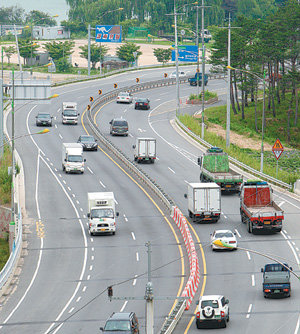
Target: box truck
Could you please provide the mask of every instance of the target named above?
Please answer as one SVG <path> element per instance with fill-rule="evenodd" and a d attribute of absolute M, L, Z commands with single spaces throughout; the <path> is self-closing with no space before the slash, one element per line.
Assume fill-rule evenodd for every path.
<path fill-rule="evenodd" d="M 62 105 L 62 124 L 78 124 L 78 118 L 79 114 L 77 110 L 77 103 L 75 102 L 63 102 Z"/>
<path fill-rule="evenodd" d="M 189 217 L 192 218 L 193 222 L 216 222 L 220 219 L 221 209 L 221 190 L 220 186 L 215 183 L 188 183 L 188 194 L 185 194 L 185 196 L 188 200 L 188 209 Z"/>
<path fill-rule="evenodd" d="M 138 163 L 143 162 L 147 162 L 154 163 L 154 162 L 156 158 L 156 139 L 154 138 L 136 138 L 136 144 L 132 146 L 135 149 L 134 154 L 134 160 L 138 162 Z"/>
<path fill-rule="evenodd" d="M 89 219 L 89 231 L 90 235 L 100 234 L 105 233 L 110 233 L 114 235 L 116 232 L 116 217 L 120 215 L 115 209 L 115 201 L 113 192 L 89 192 L 88 195 L 88 211 L 87 216 Z"/>
<path fill-rule="evenodd" d="M 83 158 L 83 149 L 81 144 L 77 143 L 63 143 L 62 146 L 62 168 L 66 173 L 75 172 L 84 173 L 84 162 L 87 160 Z"/>

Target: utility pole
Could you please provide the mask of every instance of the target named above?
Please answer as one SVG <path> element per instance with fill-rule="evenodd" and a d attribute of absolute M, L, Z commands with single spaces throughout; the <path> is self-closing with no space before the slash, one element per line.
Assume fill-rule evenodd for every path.
<path fill-rule="evenodd" d="M 205 90 L 205 52 L 204 33 L 204 0 L 202 0 L 202 41 L 202 125 L 201 138 L 204 139 L 204 106 L 205 96 L 204 98 Z M 197 84 L 198 86 L 198 83 Z"/>
<path fill-rule="evenodd" d="M 231 50 L 230 51 L 231 43 L 231 18 L 230 13 L 229 11 L 229 15 L 228 34 L 228 57 L 227 76 L 228 80 L 227 85 L 227 111 L 226 130 L 226 147 L 229 148 L 230 146 L 230 108 L 231 104 L 230 102 L 230 98 L 231 90 L 230 92 L 231 82 L 231 73 L 230 66 L 231 66 L 230 62 Z"/>
<path fill-rule="evenodd" d="M 90 76 L 90 62 L 91 54 L 90 56 L 91 50 L 90 51 L 91 47 L 91 26 L 89 23 L 88 28 L 88 76 Z"/>
<path fill-rule="evenodd" d="M 14 75 L 14 67 L 12 70 L 12 116 L 12 141 L 12 172 L 11 191 L 11 225 L 14 225 L 15 221 L 14 206 L 14 188 L 15 168 L 14 149 L 15 145 L 14 141 L 15 133 L 14 135 L 15 130 L 14 113 L 14 102 L 15 94 Z"/>
<path fill-rule="evenodd" d="M 1 89 L 0 96 L 1 100 L 0 113 L 0 158 L 2 158 L 4 150 L 3 143 L 4 143 L 3 132 L 3 107 L 4 109 L 3 102 L 3 83 L 4 85 L 3 76 L 3 45 L 1 48 L 1 58 L 2 64 L 1 81 Z"/>
<path fill-rule="evenodd" d="M 199 7 L 197 4 L 196 9 L 197 9 L 196 14 L 196 36 L 197 54 L 197 75 L 200 75 L 199 74 L 199 43 L 199 14 L 198 16 L 199 11 Z M 197 96 L 199 96 L 199 86 L 197 82 Z M 197 76 L 197 80 L 198 80 L 198 76 Z"/>
<path fill-rule="evenodd" d="M 178 45 L 177 26 L 177 19 L 176 4 L 176 0 L 174 0 L 174 14 L 175 32 L 175 53 L 176 71 L 176 102 L 177 100 L 176 109 L 176 116 L 180 114 L 180 104 L 179 85 L 179 73 L 178 54 Z"/>
<path fill-rule="evenodd" d="M 22 65 L 20 59 L 20 55 L 18 41 L 16 29 L 16 27 L 14 24 L 14 30 L 16 42 L 18 56 L 18 60 L 21 73 L 22 71 Z"/>
<path fill-rule="evenodd" d="M 148 256 L 148 281 L 146 285 L 145 300 L 146 298 L 146 334 L 153 334 L 154 332 L 154 311 L 153 290 L 153 286 L 151 280 L 151 244 L 149 240 L 146 244 Z"/>

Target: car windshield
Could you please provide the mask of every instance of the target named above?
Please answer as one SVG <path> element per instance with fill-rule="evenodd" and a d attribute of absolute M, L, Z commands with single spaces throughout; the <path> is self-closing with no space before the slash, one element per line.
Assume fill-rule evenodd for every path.
<path fill-rule="evenodd" d="M 75 110 L 64 110 L 63 113 L 64 116 L 77 116 L 77 111 Z"/>
<path fill-rule="evenodd" d="M 122 92 L 118 94 L 120 95 L 118 96 L 129 96 L 129 93 L 124 92 Z"/>
<path fill-rule="evenodd" d="M 106 331 L 129 331 L 131 330 L 130 326 L 130 322 L 127 320 L 111 320 L 107 321 L 105 326 L 104 329 Z"/>
<path fill-rule="evenodd" d="M 216 300 L 205 300 L 201 302 L 201 308 L 206 308 L 204 307 L 208 306 L 215 308 L 218 308 L 218 301 Z"/>
<path fill-rule="evenodd" d="M 219 238 L 228 237 L 228 238 L 233 237 L 233 234 L 230 232 L 219 232 L 215 234 L 215 238 Z"/>
<path fill-rule="evenodd" d="M 83 162 L 83 157 L 80 155 L 69 155 L 68 158 L 68 162 Z"/>
<path fill-rule="evenodd" d="M 95 142 L 94 138 L 89 136 L 85 136 L 87 137 L 81 137 L 80 140 L 82 142 L 88 142 L 92 143 Z"/>
<path fill-rule="evenodd" d="M 145 98 L 140 98 L 135 101 L 139 102 L 143 102 L 146 103 L 149 101 Z"/>
<path fill-rule="evenodd" d="M 51 118 L 50 114 L 38 114 L 38 118 Z"/>
<path fill-rule="evenodd" d="M 97 209 L 93 209 L 91 212 L 91 218 L 114 218 L 114 213 L 112 209 L 108 209 L 101 208 Z"/>
<path fill-rule="evenodd" d="M 126 121 L 114 121 L 113 124 L 113 126 L 124 126 L 125 127 L 126 126 L 127 128 L 128 125 Z"/>

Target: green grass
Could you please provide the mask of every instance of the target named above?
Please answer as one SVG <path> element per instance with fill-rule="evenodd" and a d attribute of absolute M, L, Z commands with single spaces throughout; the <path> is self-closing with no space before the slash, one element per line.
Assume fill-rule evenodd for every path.
<path fill-rule="evenodd" d="M 204 100 L 206 101 L 212 98 L 213 98 L 217 97 L 217 93 L 213 92 L 205 91 L 204 94 Z M 189 98 L 190 100 L 197 99 L 202 99 L 202 93 L 198 94 L 200 95 L 195 94 L 191 94 Z"/>
<path fill-rule="evenodd" d="M 278 177 L 276 174 L 276 160 L 272 152 L 265 152 L 264 161 L 264 173 L 277 178 L 287 183 L 292 184 L 298 179 L 300 178 L 300 152 L 295 150 L 286 152 L 279 160 L 279 166 Z M 255 150 L 241 148 L 233 144 L 231 144 L 229 149 L 226 148 L 226 141 L 220 136 L 205 130 L 204 139 L 212 145 L 215 146 L 220 147 L 231 156 L 253 168 L 260 171 L 260 152 Z M 179 117 L 180 121 L 185 125 L 193 132 L 201 137 L 201 120 L 195 118 L 186 114 Z"/>
<path fill-rule="evenodd" d="M 3 157 L 0 161 L 0 205 L 6 204 L 10 203 L 11 199 L 11 177 L 8 173 L 8 167 L 11 166 L 11 152 L 8 146 L 4 146 L 4 153 Z"/>
<path fill-rule="evenodd" d="M 6 263 L 8 259 L 10 254 L 9 251 L 9 245 L 8 238 L 4 239 L 0 239 L 0 271 L 2 270 Z"/>

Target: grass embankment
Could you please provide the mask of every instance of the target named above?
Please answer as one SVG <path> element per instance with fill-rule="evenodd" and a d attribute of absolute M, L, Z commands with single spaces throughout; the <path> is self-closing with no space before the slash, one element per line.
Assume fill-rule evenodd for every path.
<path fill-rule="evenodd" d="M 273 146 L 276 139 L 279 138 L 285 148 L 284 152 L 279 159 L 278 164 L 279 168 L 277 178 L 288 183 L 293 183 L 300 178 L 300 118 L 298 115 L 298 120 L 296 125 L 294 125 L 295 113 L 291 112 L 290 127 L 291 140 L 288 140 L 287 131 L 287 111 L 289 107 L 290 96 L 287 95 L 287 102 L 283 101 L 280 105 L 276 105 L 276 118 L 273 118 L 272 113 L 266 109 L 266 118 L 265 137 L 264 141 Z M 226 142 L 224 138 L 220 136 L 210 132 L 206 128 L 205 133 L 205 138 L 211 145 L 220 147 L 230 155 L 242 162 L 260 171 L 260 150 L 255 150 L 247 148 L 242 148 L 232 143 L 229 149 L 226 148 Z M 250 104 L 245 110 L 245 119 L 242 121 L 241 114 L 235 115 L 231 111 L 231 130 L 239 134 L 249 138 L 261 142 L 261 112 L 258 112 L 258 132 L 255 131 L 255 122 L 254 105 Z M 220 106 L 218 107 L 211 107 L 205 110 L 205 122 L 208 128 L 214 124 L 217 124 L 226 129 L 226 106 Z M 264 158 L 264 173 L 276 178 L 276 159 L 272 151 L 265 151 Z M 179 119 L 196 134 L 201 136 L 201 119 L 197 119 L 187 115 L 182 115 Z M 258 102 L 257 111 L 262 111 L 262 102 Z M 295 103 L 292 109 L 295 110 Z"/>
<path fill-rule="evenodd" d="M 0 205 L 10 204 L 11 196 L 11 177 L 8 173 L 8 167 L 11 166 L 11 152 L 8 146 L 4 146 L 4 153 L 3 157 L 0 161 Z M 10 254 L 9 251 L 8 234 L 7 237 L 3 239 L 0 239 L 0 272 L 8 260 Z"/>
<path fill-rule="evenodd" d="M 210 99 L 217 97 L 217 93 L 208 91 L 205 91 L 204 94 L 204 100 L 207 101 Z M 189 99 L 191 100 L 196 99 L 200 99 L 201 101 L 202 97 L 202 93 L 198 94 L 190 94 L 190 95 Z"/>

